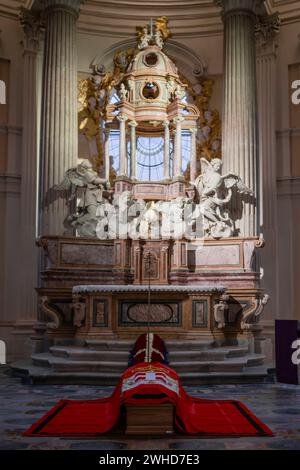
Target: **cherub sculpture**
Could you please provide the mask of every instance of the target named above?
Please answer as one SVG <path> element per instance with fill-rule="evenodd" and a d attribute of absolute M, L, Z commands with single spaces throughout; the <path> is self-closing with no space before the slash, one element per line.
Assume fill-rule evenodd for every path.
<path fill-rule="evenodd" d="M 164 45 L 163 36 L 162 38 L 162 33 L 158 30 L 157 29 L 154 36 L 155 44 L 161 49 L 162 49 Z"/>
<path fill-rule="evenodd" d="M 128 91 L 125 86 L 124 83 L 121 83 L 120 88 L 118 93 L 119 99 L 123 101 L 127 101 L 128 97 Z"/>
<path fill-rule="evenodd" d="M 195 180 L 194 184 L 198 192 L 200 199 L 200 212 L 204 219 L 204 233 L 217 239 L 224 237 L 228 237 L 233 235 L 233 222 L 230 213 L 229 204 L 233 195 L 233 191 L 241 195 L 249 195 L 253 196 L 253 192 L 242 182 L 241 178 L 233 173 L 229 173 L 223 176 L 221 174 L 222 162 L 220 158 L 215 158 L 210 161 L 201 157 L 201 162 L 202 174 Z"/>
<path fill-rule="evenodd" d="M 152 38 L 152 34 L 150 33 L 148 33 L 148 27 L 146 26 L 142 28 L 137 28 L 137 33 L 139 44 L 138 43 L 138 48 L 141 50 L 147 47 L 149 44 Z"/>

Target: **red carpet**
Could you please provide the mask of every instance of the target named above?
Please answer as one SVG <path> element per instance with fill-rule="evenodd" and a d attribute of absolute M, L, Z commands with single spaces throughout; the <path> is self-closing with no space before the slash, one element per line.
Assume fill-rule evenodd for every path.
<path fill-rule="evenodd" d="M 121 405 L 127 403 L 143 404 L 150 403 L 173 403 L 176 409 L 175 428 L 177 433 L 190 434 L 196 434 L 205 437 L 219 437 L 230 436 L 234 437 L 253 436 L 273 436 L 272 431 L 265 425 L 240 402 L 231 400 L 204 400 L 189 396 L 183 388 L 175 371 L 164 365 L 158 363 L 150 364 L 144 363 L 133 366 L 125 371 L 112 396 L 104 399 L 79 401 L 67 400 L 62 400 L 44 416 L 25 432 L 24 436 L 92 437 L 108 432 L 116 426 L 120 417 Z"/>

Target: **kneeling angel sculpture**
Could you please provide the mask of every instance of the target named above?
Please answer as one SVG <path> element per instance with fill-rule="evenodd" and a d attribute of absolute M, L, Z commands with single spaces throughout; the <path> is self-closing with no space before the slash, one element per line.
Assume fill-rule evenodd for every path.
<path fill-rule="evenodd" d="M 48 203 L 52 202 L 59 197 L 68 196 L 67 203 L 69 207 L 69 214 L 64 223 L 66 228 L 72 227 L 75 228 L 79 236 L 92 237 L 96 235 L 96 227 L 99 219 L 98 214 L 100 206 L 107 201 L 107 197 L 105 191 L 106 180 L 98 176 L 97 172 L 93 168 L 91 163 L 87 160 L 83 160 L 77 167 L 73 167 L 66 171 L 62 182 L 54 186 L 49 193 L 48 198 Z M 77 203 L 77 198 L 80 201 Z"/>
<path fill-rule="evenodd" d="M 203 217 L 204 231 L 206 235 L 216 239 L 233 236 L 234 232 L 234 224 L 230 212 L 230 203 L 233 197 L 233 192 L 237 195 L 248 195 L 253 196 L 253 192 L 243 183 L 240 177 L 233 173 L 229 173 L 225 175 L 221 176 L 222 160 L 216 157 L 210 161 L 201 157 L 201 168 L 202 172 L 197 178 L 194 183 L 200 198 L 199 210 Z"/>

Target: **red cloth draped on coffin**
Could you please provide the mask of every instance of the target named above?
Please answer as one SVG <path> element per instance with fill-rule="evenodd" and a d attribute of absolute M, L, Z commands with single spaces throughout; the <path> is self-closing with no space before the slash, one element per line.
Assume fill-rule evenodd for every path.
<path fill-rule="evenodd" d="M 25 436 L 79 436 L 83 437 L 94 436 L 110 431 L 117 423 L 120 416 L 120 408 L 123 403 L 150 404 L 173 403 L 176 410 L 175 427 L 178 432 L 208 436 L 255 436 L 272 435 L 272 431 L 257 418 L 240 402 L 231 400 L 205 400 L 189 396 L 182 386 L 176 372 L 170 368 L 160 363 L 141 363 L 127 369 L 122 376 L 112 396 L 104 399 L 75 401 L 71 400 L 62 400 L 50 411 L 24 433 Z"/>

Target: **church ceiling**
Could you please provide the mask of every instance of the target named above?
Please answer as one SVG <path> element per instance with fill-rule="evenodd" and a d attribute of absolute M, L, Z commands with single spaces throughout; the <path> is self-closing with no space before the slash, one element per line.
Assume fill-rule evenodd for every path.
<path fill-rule="evenodd" d="M 91 34 L 126 38 L 130 37 L 138 24 L 142 24 L 151 17 L 156 17 L 167 14 L 170 20 L 170 25 L 174 38 L 194 37 L 215 35 L 222 33 L 222 23 L 219 9 L 212 0 L 86 0 L 82 6 L 78 23 L 79 31 Z M 266 11 L 270 14 L 279 12 L 282 24 L 300 21 L 300 0 L 266 0 L 264 3 Z M 0 14 L 10 17 L 17 17 L 19 7 L 33 8 L 40 8 L 43 0 L 0 0 Z"/>

